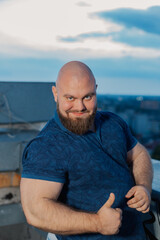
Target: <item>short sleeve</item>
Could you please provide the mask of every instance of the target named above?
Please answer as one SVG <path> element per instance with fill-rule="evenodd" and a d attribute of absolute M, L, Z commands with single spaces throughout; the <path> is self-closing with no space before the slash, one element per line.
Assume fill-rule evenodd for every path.
<path fill-rule="evenodd" d="M 138 141 L 137 140 L 132 134 L 129 127 L 125 121 L 123 122 L 124 126 L 124 130 L 126 138 L 127 148 L 127 152 L 131 150 L 133 148 L 134 148 Z"/>
<path fill-rule="evenodd" d="M 23 154 L 22 161 L 22 177 L 25 178 L 29 178 L 45 180 L 58 182 L 65 183 L 65 178 L 67 170 L 67 165 L 65 161 L 64 157 L 62 157 L 60 153 L 60 149 L 56 147 L 56 141 L 54 142 L 50 142 L 52 141 L 48 138 L 42 137 L 38 137 L 29 142 L 29 143 L 26 147 Z"/>
<path fill-rule="evenodd" d="M 127 123 L 119 116 L 113 113 L 109 112 L 110 113 L 107 113 L 111 118 L 113 120 L 120 125 L 123 130 L 124 134 L 125 134 L 126 144 L 126 148 L 127 152 L 131 150 L 131 149 L 135 147 L 138 141 L 137 140 L 132 134 L 130 129 Z"/>

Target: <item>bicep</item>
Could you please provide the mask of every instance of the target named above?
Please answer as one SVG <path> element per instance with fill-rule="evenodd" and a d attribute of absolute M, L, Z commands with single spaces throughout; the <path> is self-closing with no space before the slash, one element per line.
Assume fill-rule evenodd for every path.
<path fill-rule="evenodd" d="M 147 152 L 144 146 L 138 142 L 135 146 L 136 147 L 134 147 L 129 151 L 127 153 L 127 161 L 129 164 L 133 163 L 133 161 L 137 159 L 138 156 L 140 156 L 140 154 L 147 153 Z"/>
<path fill-rule="evenodd" d="M 61 192 L 63 185 L 63 183 L 57 182 L 48 181 L 35 179 L 23 178 L 21 180 L 20 190 L 21 188 L 21 201 L 24 209 L 32 210 L 32 207 L 35 207 L 38 202 L 42 199 L 57 200 Z"/>

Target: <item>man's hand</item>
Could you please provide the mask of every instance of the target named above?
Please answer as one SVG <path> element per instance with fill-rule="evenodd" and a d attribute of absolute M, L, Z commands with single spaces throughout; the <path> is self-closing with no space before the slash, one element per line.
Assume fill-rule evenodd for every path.
<path fill-rule="evenodd" d="M 149 211 L 150 207 L 150 203 L 151 199 L 149 191 L 145 187 L 140 185 L 135 185 L 137 186 L 132 187 L 128 192 L 125 197 L 127 198 L 131 198 L 132 197 L 132 199 L 130 199 L 127 203 L 127 204 L 130 208 L 134 208 L 138 211 L 142 211 L 140 212 L 145 213 Z"/>
<path fill-rule="evenodd" d="M 111 193 L 108 200 L 107 201 L 100 209 L 97 213 L 98 219 L 98 232 L 104 235 L 110 235 L 117 234 L 119 231 L 120 226 L 121 228 L 122 214 L 122 210 L 118 208 L 115 209 L 111 208 L 115 200 L 115 195 L 112 193 Z"/>

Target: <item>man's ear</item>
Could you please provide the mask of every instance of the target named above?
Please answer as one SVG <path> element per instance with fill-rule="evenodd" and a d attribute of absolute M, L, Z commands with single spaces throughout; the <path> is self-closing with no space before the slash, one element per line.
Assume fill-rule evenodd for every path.
<path fill-rule="evenodd" d="M 57 90 L 55 86 L 52 86 L 52 91 L 54 98 L 55 102 L 57 102 Z"/>

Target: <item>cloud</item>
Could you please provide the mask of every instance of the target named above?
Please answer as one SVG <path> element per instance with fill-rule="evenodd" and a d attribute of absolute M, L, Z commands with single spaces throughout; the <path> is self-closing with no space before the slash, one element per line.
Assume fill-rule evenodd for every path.
<path fill-rule="evenodd" d="M 83 38 L 79 37 L 78 42 L 76 39 L 71 41 L 64 42 L 57 47 L 53 46 L 38 46 L 35 44 L 29 45 L 18 41 L 14 38 L 10 39 L 8 36 L 0 34 L 0 51 L 1 55 L 5 55 L 9 57 L 23 57 L 46 58 L 55 58 L 63 60 L 75 59 L 79 58 L 83 59 L 92 58 L 119 58 L 128 56 L 132 57 L 141 58 L 160 58 L 160 49 L 154 48 L 156 49 L 150 47 L 146 48 L 144 46 L 138 47 L 140 46 L 131 46 L 127 44 L 117 41 L 113 41 L 113 37 L 109 36 L 102 36 L 97 38 L 97 36 L 89 37 Z M 101 35 L 99 32 L 97 35 Z"/>
<path fill-rule="evenodd" d="M 84 34 L 79 35 L 74 37 L 70 36 L 71 37 L 65 37 L 59 38 L 60 41 L 69 42 L 67 43 L 73 42 L 82 41 L 86 39 L 96 38 L 98 42 L 99 37 L 100 38 L 106 38 L 110 37 L 115 42 L 121 42 L 131 46 L 139 47 L 152 48 L 160 48 L 160 36 L 158 35 L 153 35 L 140 30 L 135 28 L 133 29 L 125 29 L 125 28 L 118 32 L 105 33 L 95 32 Z"/>
<path fill-rule="evenodd" d="M 10 0 L 0 0 L 0 4 L 4 3 L 5 2 L 12 1 Z"/>
<path fill-rule="evenodd" d="M 73 0 L 64 3 L 63 0 L 56 1 L 56 6 L 52 0 L 48 0 L 47 5 L 44 0 L 20 0 L 22 1 L 16 0 L 13 1 L 8 1 L 0 7 L 0 53 L 8 56 L 23 57 L 48 57 L 68 60 L 70 58 L 81 58 L 85 59 L 93 57 L 94 58 L 119 58 L 129 56 L 143 58 L 155 58 L 160 57 L 159 42 L 158 37 L 153 40 L 151 34 L 149 35 L 145 32 L 136 28 L 134 23 L 134 28 L 128 27 L 120 21 L 116 22 L 113 18 L 117 16 L 121 17 L 124 22 L 123 15 L 124 8 L 113 10 L 116 3 L 108 4 L 105 1 L 100 0 L 102 5 L 97 8 L 111 9 L 109 10 L 92 14 L 98 5 L 95 0 L 88 7 L 89 0 L 85 1 Z M 129 9 L 129 10 L 137 13 L 139 11 L 143 13 L 150 11 L 153 13 L 152 8 L 145 10 L 141 10 Z M 127 4 L 131 6 L 136 6 L 135 1 L 129 1 Z M 120 6 L 124 5 L 123 1 L 119 0 L 115 2 Z M 110 14 L 109 19 L 100 15 Z M 133 19 L 128 15 L 130 25 Z M 80 2 L 83 6 L 84 7 L 78 6 Z M 154 10 L 156 14 L 158 10 Z M 145 4 L 152 4 L 148 2 Z M 85 2 L 87 6 L 84 5 Z"/>
<path fill-rule="evenodd" d="M 154 0 L 129 1 L 117 0 L 109 2 L 105 0 L 72 0 L 68 1 L 60 0 L 47 0 L 47 5 L 45 0 L 5 0 L 0 2 L 0 81 L 51 81 L 55 80 L 59 69 L 66 61 L 77 60 L 85 62 L 93 71 L 95 75 L 99 86 L 98 91 L 100 93 L 154 94 L 158 94 L 160 87 L 160 73 L 159 69 L 160 63 L 160 38 L 159 34 L 160 6 L 152 7 L 158 1 Z"/>
<path fill-rule="evenodd" d="M 127 27 L 128 28 L 137 28 L 149 33 L 158 34 L 160 34 L 160 27 L 159 23 L 160 21 L 160 6 L 154 6 L 144 10 L 139 10 L 135 9 L 127 8 L 116 9 L 111 11 L 107 11 L 96 13 L 94 14 L 97 16 L 106 20 L 106 21 L 109 19 L 115 22 L 116 23 L 122 24 L 122 25 Z"/>
<path fill-rule="evenodd" d="M 134 28 L 132 29 L 124 29 L 120 32 L 117 34 L 115 33 L 111 34 L 113 41 L 126 43 L 127 44 L 136 47 L 141 47 L 148 48 L 159 49 L 160 47 L 160 35 L 154 35 L 150 33 L 147 33 L 141 30 Z"/>
<path fill-rule="evenodd" d="M 117 24 L 121 24 L 121 28 L 112 30 L 108 32 L 108 31 L 104 32 L 96 31 L 78 35 L 74 36 L 62 37 L 58 39 L 61 41 L 70 43 L 73 42 L 81 42 L 86 40 L 84 39 L 89 39 L 96 38 L 98 43 L 98 39 L 106 38 L 110 38 L 114 42 L 126 44 L 135 47 L 159 49 L 160 47 L 160 24 L 159 26 L 160 18 L 160 6 L 155 6 L 157 7 L 152 7 L 145 10 L 127 9 L 119 9 L 97 13 L 91 14 L 91 16 L 100 16 L 100 18 L 104 18 L 107 25 L 111 20 Z"/>
<path fill-rule="evenodd" d="M 57 42 L 57 36 L 61 36 L 64 37 L 74 33 L 76 35 L 86 32 L 91 31 L 98 29 L 103 32 L 106 28 L 103 21 L 97 18 L 93 19 L 88 17 L 88 8 L 83 8 L 78 6 L 75 0 L 66 1 L 60 0 L 55 1 L 51 0 L 47 0 L 47 5 L 44 0 L 15 0 L 7 4 L 7 3 L 0 6 L 0 31 L 8 36 L 16 38 L 20 41 L 30 46 L 35 45 L 40 48 L 47 47 L 61 47 L 62 43 Z"/>
<path fill-rule="evenodd" d="M 90 33 L 86 33 L 75 36 L 61 37 L 59 37 L 60 42 L 61 41 L 68 42 L 73 42 L 80 41 L 91 38 L 98 38 L 96 39 L 104 37 L 108 37 L 112 34 L 110 33 L 94 32 L 88 32 Z"/>
<path fill-rule="evenodd" d="M 88 3 L 87 3 L 84 1 L 79 1 L 77 4 L 78 6 L 83 7 L 90 7 L 92 5 Z"/>

